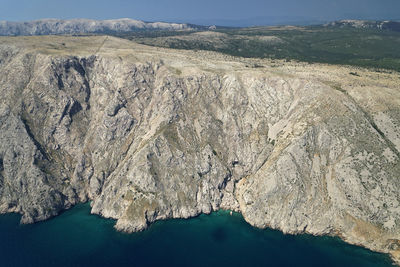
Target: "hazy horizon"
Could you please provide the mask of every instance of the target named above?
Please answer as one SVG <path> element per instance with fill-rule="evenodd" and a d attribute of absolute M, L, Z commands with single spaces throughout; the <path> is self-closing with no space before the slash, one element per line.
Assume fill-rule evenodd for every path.
<path fill-rule="evenodd" d="M 228 1 L 224 0 L 216 1 L 209 0 L 195 1 L 172 0 L 168 1 L 149 0 L 145 2 L 135 0 L 131 1 L 123 0 L 108 1 L 104 0 L 71 0 L 67 2 L 63 1 L 38 0 L 34 1 L 24 0 L 16 0 L 12 1 L 0 0 L 1 8 L 0 13 L 0 20 L 15 21 L 28 21 L 49 18 L 67 19 L 84 18 L 100 20 L 124 18 L 129 18 L 147 21 L 158 21 L 199 24 L 206 25 L 240 26 L 263 25 L 272 25 L 286 23 L 303 23 L 331 21 L 341 19 L 370 19 L 375 20 L 400 19 L 400 1 L 396 0 L 336 0 L 332 1 L 322 0 L 305 0 L 300 3 L 294 0 L 271 1 L 267 0 L 250 0 L 246 1 L 232 0 Z"/>

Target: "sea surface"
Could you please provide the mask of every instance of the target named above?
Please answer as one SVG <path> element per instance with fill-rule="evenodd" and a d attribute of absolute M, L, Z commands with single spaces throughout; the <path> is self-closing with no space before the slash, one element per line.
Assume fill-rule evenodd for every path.
<path fill-rule="evenodd" d="M 91 215 L 89 204 L 80 204 L 51 220 L 31 225 L 19 225 L 20 216 L 15 214 L 0 215 L 0 266 L 157 266 L 393 266 L 388 256 L 347 244 L 337 238 L 327 237 L 316 237 L 308 235 L 285 235 L 278 231 L 256 229 L 247 224 L 240 214 L 221 211 L 187 220 L 178 219 L 155 222 L 148 230 L 138 233 L 126 234 L 115 231 L 113 227 L 115 221 Z"/>

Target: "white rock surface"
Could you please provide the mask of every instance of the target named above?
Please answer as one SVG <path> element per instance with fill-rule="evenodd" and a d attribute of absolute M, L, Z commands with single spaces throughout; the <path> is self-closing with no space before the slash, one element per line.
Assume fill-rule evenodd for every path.
<path fill-rule="evenodd" d="M 0 21 L 0 35 L 38 35 L 61 34 L 74 34 L 85 33 L 108 32 L 126 32 L 138 30 L 160 29 L 161 30 L 191 30 L 190 26 L 186 24 L 158 22 L 145 22 L 138 20 L 123 18 L 124 19 L 106 20 L 74 19 L 69 20 L 51 19 L 46 19 L 24 22 Z"/>
<path fill-rule="evenodd" d="M 186 218 L 224 208 L 240 211 L 248 222 L 257 227 L 271 227 L 289 233 L 302 233 L 338 235 L 348 242 L 391 254 L 398 263 L 400 258 L 400 155 L 398 151 L 400 114 L 400 81 L 398 73 L 377 73 L 357 68 L 360 78 L 349 74 L 353 68 L 336 66 L 234 58 L 215 53 L 171 50 L 144 46 L 111 37 L 54 37 L 38 37 L 0 38 L 0 212 L 17 212 L 23 215 L 22 222 L 28 223 L 49 218 L 76 203 L 92 199 L 92 212 L 118 220 L 115 228 L 128 232 L 142 230 L 155 220 L 170 218 Z"/>

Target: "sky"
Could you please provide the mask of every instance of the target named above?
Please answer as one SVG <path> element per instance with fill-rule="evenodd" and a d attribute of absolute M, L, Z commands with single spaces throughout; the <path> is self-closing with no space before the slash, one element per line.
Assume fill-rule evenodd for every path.
<path fill-rule="evenodd" d="M 338 19 L 400 19 L 400 0 L 275 0 L 150 0 L 37 0 L 0 0 L 0 20 L 19 21 L 25 21 L 46 18 L 58 18 L 62 19 L 79 18 L 102 19 L 129 18 L 151 21 L 181 22 L 210 25 L 214 24 L 230 26 L 247 26 L 260 24 L 276 24 L 288 22 L 315 21 L 330 21 Z"/>

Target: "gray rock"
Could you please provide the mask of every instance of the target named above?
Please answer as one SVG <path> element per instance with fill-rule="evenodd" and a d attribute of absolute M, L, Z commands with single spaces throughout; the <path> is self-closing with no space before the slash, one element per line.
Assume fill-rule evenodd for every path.
<path fill-rule="evenodd" d="M 46 19 L 24 22 L 0 21 L 0 35 L 8 36 L 29 35 L 67 34 L 97 33 L 102 32 L 126 32 L 145 29 L 148 30 L 156 29 L 169 30 L 189 30 L 193 29 L 189 25 L 185 24 L 158 22 L 145 22 L 138 20 L 123 18 L 125 19 L 105 20 L 75 19 L 66 20 L 54 19 Z"/>
<path fill-rule="evenodd" d="M 302 233 L 339 235 L 348 242 L 391 254 L 395 260 L 399 261 L 400 219 L 400 159 L 399 146 L 400 104 L 399 75 L 389 74 L 376 80 L 376 73 L 358 69 L 366 77 L 362 84 L 343 67 L 276 62 L 269 68 L 270 62 L 232 58 L 209 52 L 175 51 L 144 46 L 114 38 L 94 37 L 33 37 L 29 38 L 0 38 L 0 91 L 0 212 L 19 212 L 25 224 L 49 218 L 79 202 L 92 200 L 92 212 L 116 220 L 116 229 L 129 232 L 142 230 L 156 220 L 171 218 L 187 218 L 221 209 L 239 210 L 249 223 L 259 228 L 270 227 L 289 233 Z M 251 63 L 267 67 L 261 68 L 247 68 Z"/>

